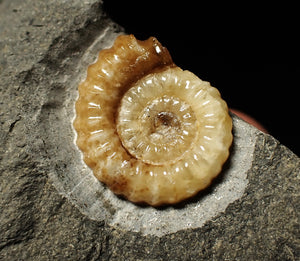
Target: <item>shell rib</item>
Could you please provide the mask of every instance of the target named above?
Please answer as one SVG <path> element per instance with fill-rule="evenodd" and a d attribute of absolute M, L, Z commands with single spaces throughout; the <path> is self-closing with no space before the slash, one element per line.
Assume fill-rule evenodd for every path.
<path fill-rule="evenodd" d="M 118 37 L 111 48 L 100 52 L 97 62 L 89 66 L 86 79 L 79 86 L 79 97 L 76 103 L 76 115 L 74 126 L 77 132 L 77 145 L 82 150 L 86 164 L 93 170 L 95 176 L 109 187 L 116 194 L 122 195 L 132 202 L 142 202 L 155 206 L 176 203 L 192 196 L 209 185 L 214 177 L 220 173 L 223 164 L 228 157 L 232 138 L 232 121 L 228 113 L 227 105 L 221 98 L 218 90 L 188 71 L 184 71 L 174 64 L 168 51 L 156 39 L 152 37 L 145 41 L 138 41 L 131 35 Z"/>

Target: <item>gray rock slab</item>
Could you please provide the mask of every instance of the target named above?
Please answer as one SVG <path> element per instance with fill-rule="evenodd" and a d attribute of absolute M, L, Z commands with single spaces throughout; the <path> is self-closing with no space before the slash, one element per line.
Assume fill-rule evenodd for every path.
<path fill-rule="evenodd" d="M 299 225 L 299 183 L 300 159 L 273 137 L 259 131 L 232 114 L 234 140 L 230 157 L 221 173 L 212 186 L 189 201 L 173 206 L 161 208 L 144 207 L 138 206 L 117 197 L 94 178 L 90 169 L 86 167 L 74 142 L 75 134 L 72 125 L 78 83 L 85 77 L 86 67 L 96 59 L 98 51 L 111 45 L 116 36 L 123 33 L 123 29 L 103 13 L 101 1 L 11 1 L 0 1 L 0 124 L 0 260 L 215 260 L 298 260 L 300 256 Z"/>

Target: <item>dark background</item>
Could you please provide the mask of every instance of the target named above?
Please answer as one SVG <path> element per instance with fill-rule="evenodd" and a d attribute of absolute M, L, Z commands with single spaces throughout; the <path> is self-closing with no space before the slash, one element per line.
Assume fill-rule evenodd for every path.
<path fill-rule="evenodd" d="M 103 2 L 106 11 L 113 20 L 125 28 L 127 33 L 132 33 L 141 41 L 153 35 L 169 50 L 175 63 L 180 67 L 192 71 L 200 78 L 209 82 L 221 92 L 223 99 L 227 102 L 229 107 L 240 110 L 252 116 L 264 125 L 268 132 L 298 155 L 300 154 L 299 132 L 300 134 L 299 119 L 300 105 L 299 78 L 300 74 L 299 35 L 300 22 L 296 11 L 298 7 L 279 4 L 265 5 L 246 4 L 236 5 L 221 4 L 217 2 L 202 3 L 201 1 L 172 1 L 122 1 L 108 0 Z"/>

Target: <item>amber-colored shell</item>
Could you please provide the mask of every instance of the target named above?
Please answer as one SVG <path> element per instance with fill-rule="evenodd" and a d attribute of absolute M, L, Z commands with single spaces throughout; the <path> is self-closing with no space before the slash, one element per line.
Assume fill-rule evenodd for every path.
<path fill-rule="evenodd" d="M 84 156 L 84 161 L 93 171 L 95 176 L 104 183 L 114 192 L 121 195 L 134 202 L 142 202 L 155 206 L 176 203 L 195 194 L 209 185 L 214 177 L 220 173 L 222 166 L 229 154 L 228 150 L 232 141 L 232 123 L 226 104 L 221 98 L 219 92 L 207 82 L 201 80 L 191 72 L 182 70 L 174 64 L 168 51 L 156 39 L 152 37 L 145 41 L 137 41 L 133 35 L 118 36 L 112 48 L 100 52 L 97 62 L 88 67 L 87 77 L 79 86 L 79 97 L 76 103 L 76 115 L 74 126 L 77 132 L 77 143 Z"/>

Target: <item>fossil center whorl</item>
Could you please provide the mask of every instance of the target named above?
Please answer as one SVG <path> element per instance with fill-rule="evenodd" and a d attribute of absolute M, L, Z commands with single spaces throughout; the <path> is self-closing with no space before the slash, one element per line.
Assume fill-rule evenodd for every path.
<path fill-rule="evenodd" d="M 184 155 L 184 152 L 188 150 L 196 134 L 197 124 L 195 116 L 190 106 L 184 101 L 176 97 L 161 94 L 164 92 L 156 94 L 163 95 L 156 98 L 146 97 L 152 92 L 149 90 L 155 90 L 152 85 L 151 81 L 147 80 L 144 82 L 140 82 L 134 87 L 129 90 L 124 96 L 121 103 L 117 125 L 118 132 L 123 145 L 133 157 L 141 160 L 146 163 L 157 165 L 174 162 Z M 137 91 L 139 94 L 137 97 Z"/>
<path fill-rule="evenodd" d="M 149 113 L 144 114 L 143 116 L 145 124 L 147 123 L 147 117 L 150 121 L 151 120 L 150 131 L 148 134 L 150 139 L 152 143 L 160 145 L 158 144 L 162 143 L 162 142 L 167 144 L 171 143 L 175 141 L 179 138 L 179 134 L 181 133 L 181 127 L 182 125 L 176 114 L 172 112 L 168 111 L 164 111 L 158 112 L 156 111 L 154 116 L 151 119 Z M 149 110 L 148 107 L 147 110 Z"/>

